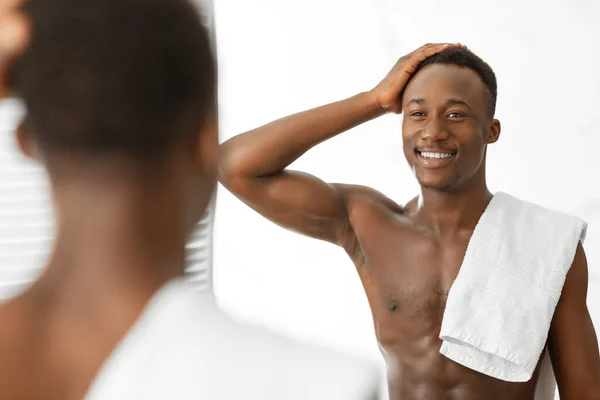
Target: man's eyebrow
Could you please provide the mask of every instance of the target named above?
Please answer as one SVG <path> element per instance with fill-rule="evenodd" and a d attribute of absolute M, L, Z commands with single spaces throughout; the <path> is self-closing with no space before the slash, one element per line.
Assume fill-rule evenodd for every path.
<path fill-rule="evenodd" d="M 463 100 L 451 98 L 446 101 L 446 105 L 463 105 L 468 107 L 471 108 L 471 107 L 468 103 Z"/>
<path fill-rule="evenodd" d="M 451 99 L 446 100 L 445 104 L 448 105 L 461 105 L 466 106 L 470 108 L 472 108 L 466 101 L 454 98 L 449 98 Z M 413 104 L 422 105 L 426 103 L 427 103 L 425 99 L 421 98 L 414 98 L 410 100 L 409 100 L 407 104 L 408 105 Z"/>
<path fill-rule="evenodd" d="M 417 105 L 421 105 L 425 103 L 426 103 L 425 99 L 419 98 L 413 98 L 415 99 L 411 99 L 407 104 L 408 105 L 412 103 L 419 104 Z"/>

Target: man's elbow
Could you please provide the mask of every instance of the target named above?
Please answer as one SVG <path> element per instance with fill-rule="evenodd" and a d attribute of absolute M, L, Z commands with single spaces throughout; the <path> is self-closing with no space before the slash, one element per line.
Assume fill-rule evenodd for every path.
<path fill-rule="evenodd" d="M 218 181 L 227 187 L 229 184 L 227 183 L 234 181 L 239 174 L 233 166 L 228 164 L 227 160 L 220 159 L 217 171 L 217 177 Z"/>
<path fill-rule="evenodd" d="M 241 169 L 242 164 L 239 159 L 239 156 L 236 156 L 236 152 L 233 152 L 229 145 L 227 143 L 220 145 L 219 151 L 219 155 L 217 175 L 217 179 L 225 186 L 229 188 L 229 186 L 243 175 L 242 168 Z"/>
<path fill-rule="evenodd" d="M 257 156 L 248 150 L 241 147 L 239 143 L 224 142 L 219 149 L 219 156 L 217 176 L 218 180 L 225 186 L 229 188 L 237 182 L 238 182 L 262 176 L 261 173 L 262 166 Z"/>

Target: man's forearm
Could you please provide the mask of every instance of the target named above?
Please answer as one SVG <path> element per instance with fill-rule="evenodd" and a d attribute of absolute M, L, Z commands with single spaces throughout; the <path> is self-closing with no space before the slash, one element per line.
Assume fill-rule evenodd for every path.
<path fill-rule="evenodd" d="M 385 113 L 376 96 L 369 92 L 365 92 L 341 101 L 333 103 L 286 117 L 232 138 L 221 145 L 222 168 L 235 170 L 236 174 L 258 177 L 271 175 L 280 172 L 310 149 L 320 143 L 352 128 L 382 115 Z"/>

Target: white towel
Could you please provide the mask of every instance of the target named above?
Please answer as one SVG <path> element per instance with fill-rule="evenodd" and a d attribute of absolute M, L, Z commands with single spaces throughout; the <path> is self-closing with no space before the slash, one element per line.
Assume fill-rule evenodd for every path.
<path fill-rule="evenodd" d="M 460 271 L 449 293 L 441 329 L 440 337 L 443 341 L 440 353 L 456 362 L 474 370 L 505 381 L 518 382 L 529 381 L 545 348 L 551 321 L 564 284 L 567 273 L 572 263 L 578 243 L 584 240 L 587 226 L 583 220 L 530 203 L 523 201 L 504 193 L 495 194 L 479 221 L 470 240 Z M 554 375 L 546 354 L 536 393 L 536 399 L 552 399 L 555 391 Z"/>

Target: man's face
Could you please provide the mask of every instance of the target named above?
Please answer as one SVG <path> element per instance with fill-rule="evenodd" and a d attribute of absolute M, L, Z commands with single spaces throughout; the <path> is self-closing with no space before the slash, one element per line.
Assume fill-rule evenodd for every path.
<path fill-rule="evenodd" d="M 402 100 L 403 112 L 403 141 L 405 157 L 412 168 L 421 186 L 437 190 L 448 191 L 458 188 L 478 173 L 483 173 L 486 144 L 497 141 L 500 130 L 499 122 L 491 118 L 489 111 L 490 105 L 486 88 L 477 73 L 470 69 L 453 65 L 433 64 L 425 67 L 417 73 L 407 86 Z"/>

